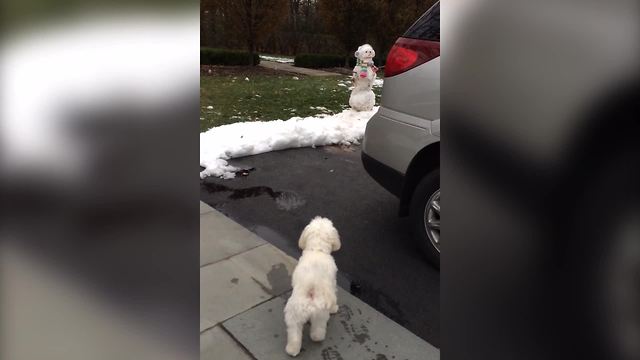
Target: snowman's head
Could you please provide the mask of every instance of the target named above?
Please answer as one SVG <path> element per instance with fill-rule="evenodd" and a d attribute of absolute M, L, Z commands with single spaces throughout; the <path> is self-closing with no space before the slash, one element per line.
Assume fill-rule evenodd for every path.
<path fill-rule="evenodd" d="M 359 46 L 357 51 L 355 53 L 355 57 L 360 60 L 370 60 L 374 58 L 375 56 L 375 52 L 373 48 L 368 44 L 364 44 L 364 45 Z"/>

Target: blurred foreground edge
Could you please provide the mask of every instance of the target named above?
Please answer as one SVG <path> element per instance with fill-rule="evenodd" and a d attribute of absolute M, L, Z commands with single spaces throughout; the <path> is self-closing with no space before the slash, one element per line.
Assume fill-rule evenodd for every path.
<path fill-rule="evenodd" d="M 640 359 L 640 348 L 640 162 L 638 80 L 639 58 L 638 3 L 629 1 L 589 2 L 464 1 L 442 3 L 443 113 L 442 191 L 445 204 L 444 217 L 445 247 L 442 260 L 442 352 L 444 359 Z"/>
<path fill-rule="evenodd" d="M 199 21 L 197 7 L 182 6 L 172 10 L 105 8 L 72 17 L 14 31 L 4 44 L 2 54 L 2 128 L 0 134 L 0 191 L 1 201 L 0 252 L 2 339 L 0 357 L 4 359 L 195 359 L 199 357 L 198 187 Z"/>

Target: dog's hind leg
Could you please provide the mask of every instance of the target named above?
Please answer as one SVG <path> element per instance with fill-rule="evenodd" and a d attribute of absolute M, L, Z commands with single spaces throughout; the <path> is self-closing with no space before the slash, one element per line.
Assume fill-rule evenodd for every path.
<path fill-rule="evenodd" d="M 313 341 L 324 341 L 326 334 L 326 328 L 329 317 L 329 312 L 325 310 L 316 312 L 312 315 L 310 320 L 311 324 L 310 329 L 310 336 Z"/>
<path fill-rule="evenodd" d="M 299 321 L 295 321 L 295 319 L 292 319 L 285 316 L 285 320 L 287 328 L 287 344 L 285 349 L 287 353 L 292 356 L 296 356 L 300 352 L 302 340 L 302 335 L 304 323 Z"/>
<path fill-rule="evenodd" d="M 334 289 L 331 295 L 330 309 L 329 310 L 330 314 L 334 314 L 338 312 L 339 308 L 338 304 L 337 303 L 337 289 L 334 285 Z"/>
<path fill-rule="evenodd" d="M 338 304 L 336 303 L 334 303 L 331 308 L 330 310 L 330 314 L 336 314 L 338 312 L 339 308 Z"/>

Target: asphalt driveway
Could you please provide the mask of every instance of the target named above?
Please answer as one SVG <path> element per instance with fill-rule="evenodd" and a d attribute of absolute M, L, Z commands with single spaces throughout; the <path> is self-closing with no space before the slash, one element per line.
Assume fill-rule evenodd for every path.
<path fill-rule="evenodd" d="M 342 249 L 334 254 L 340 272 L 339 284 L 370 305 L 438 348 L 440 343 L 439 302 L 439 273 L 428 264 L 411 237 L 408 219 L 397 217 L 398 200 L 372 180 L 366 173 L 361 163 L 359 146 L 349 147 L 330 146 L 315 148 L 293 149 L 257 155 L 231 161 L 234 165 L 252 169 L 230 180 L 207 178 L 201 181 L 201 199 L 287 253 L 297 258 L 300 254 L 297 243 L 300 232 L 313 216 L 319 215 L 331 218 L 341 235 Z"/>

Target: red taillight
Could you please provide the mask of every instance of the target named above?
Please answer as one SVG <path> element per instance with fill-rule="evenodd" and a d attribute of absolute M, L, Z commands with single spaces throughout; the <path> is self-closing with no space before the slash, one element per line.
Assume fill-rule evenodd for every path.
<path fill-rule="evenodd" d="M 440 56 L 440 42 L 433 41 L 405 38 L 400 37 L 395 43 L 388 54 L 385 65 L 385 77 L 390 77 L 404 72 L 433 59 Z"/>

